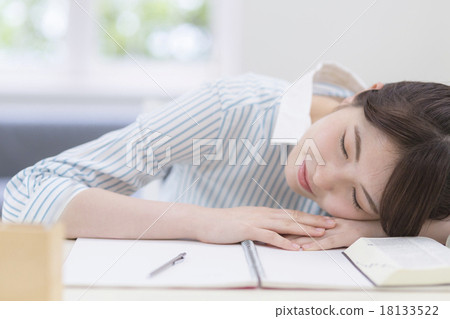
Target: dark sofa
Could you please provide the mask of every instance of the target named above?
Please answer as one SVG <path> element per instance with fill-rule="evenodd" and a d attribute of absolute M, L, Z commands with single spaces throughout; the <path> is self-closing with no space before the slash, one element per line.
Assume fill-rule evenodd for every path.
<path fill-rule="evenodd" d="M 57 154 L 67 149 L 92 140 L 110 131 L 121 128 L 133 122 L 140 110 L 137 106 L 126 109 L 120 108 L 101 108 L 94 110 L 85 107 L 81 110 L 74 108 L 65 108 L 58 111 L 53 110 L 42 110 L 42 108 L 28 109 L 2 110 L 0 116 L 0 217 L 5 187 L 10 178 L 24 168 L 32 165 L 40 160 Z"/>

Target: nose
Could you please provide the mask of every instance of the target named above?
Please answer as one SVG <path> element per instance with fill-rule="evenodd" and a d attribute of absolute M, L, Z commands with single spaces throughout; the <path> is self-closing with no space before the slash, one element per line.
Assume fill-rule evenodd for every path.
<path fill-rule="evenodd" d="M 325 165 L 317 165 L 313 178 L 313 183 L 319 188 L 325 191 L 329 192 L 334 190 L 337 186 L 341 187 L 352 183 L 354 174 L 351 171 L 349 167 L 343 166 L 338 167 L 330 163 L 326 163 Z"/>

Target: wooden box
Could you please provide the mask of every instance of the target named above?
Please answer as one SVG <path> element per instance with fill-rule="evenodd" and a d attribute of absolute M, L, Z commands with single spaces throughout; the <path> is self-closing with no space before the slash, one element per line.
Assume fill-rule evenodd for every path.
<path fill-rule="evenodd" d="M 45 227 L 41 225 L 21 224 L 6 224 L 0 223 L 0 300 L 61 300 L 62 296 L 62 259 L 64 232 L 63 225 L 59 224 L 49 227 Z"/>

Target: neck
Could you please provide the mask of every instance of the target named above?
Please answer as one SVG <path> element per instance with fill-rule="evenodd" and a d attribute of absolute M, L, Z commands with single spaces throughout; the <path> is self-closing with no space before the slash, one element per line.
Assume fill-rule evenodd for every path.
<path fill-rule="evenodd" d="M 343 99 L 335 97 L 327 96 L 313 95 L 312 100 L 310 114 L 311 118 L 311 122 L 313 123 L 325 116 L 329 114 L 341 103 Z"/>

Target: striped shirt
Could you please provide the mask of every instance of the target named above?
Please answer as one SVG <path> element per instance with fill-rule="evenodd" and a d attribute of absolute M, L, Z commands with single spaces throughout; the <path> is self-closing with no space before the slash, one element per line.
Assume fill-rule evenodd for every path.
<path fill-rule="evenodd" d="M 171 102 L 165 107 L 141 115 L 130 125 L 104 135 L 97 139 L 41 161 L 21 171 L 9 181 L 5 190 L 2 216 L 3 222 L 51 224 L 57 221 L 65 207 L 72 198 L 84 189 L 95 187 L 130 196 L 153 180 L 158 179 L 162 181 L 158 201 L 190 203 L 207 207 L 263 206 L 268 207 L 300 210 L 313 214 L 327 214 L 315 202 L 292 191 L 285 180 L 283 157 L 295 146 L 285 143 L 271 144 L 271 139 L 282 137 L 300 139 L 301 133 L 298 129 L 290 131 L 283 119 L 291 117 L 292 111 L 308 122 L 310 103 L 305 103 L 313 94 L 346 97 L 356 92 L 358 80 L 346 70 L 334 64 L 323 64 L 291 86 L 287 81 L 251 73 L 231 78 L 224 78 L 210 83 Z"/>

